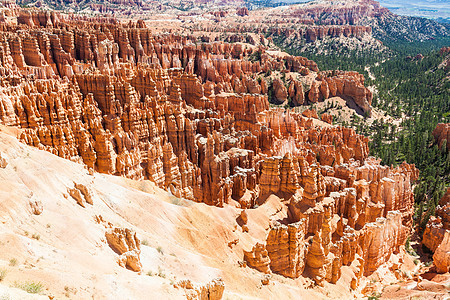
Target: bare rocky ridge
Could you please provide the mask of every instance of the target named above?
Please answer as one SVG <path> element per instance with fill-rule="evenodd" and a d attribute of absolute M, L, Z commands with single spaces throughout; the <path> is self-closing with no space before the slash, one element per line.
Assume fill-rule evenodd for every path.
<path fill-rule="evenodd" d="M 450 33 L 448 26 L 427 19 L 414 17 L 398 16 L 391 12 L 386 8 L 381 6 L 379 2 L 371 0 L 367 0 L 349 1 L 345 0 L 335 1 L 330 6 L 330 1 L 322 0 L 318 0 L 290 6 L 283 6 L 273 9 L 269 14 L 274 17 L 293 19 L 301 23 L 313 25 L 346 25 L 369 26 L 374 34 L 379 39 L 394 41 L 398 40 L 417 41 L 421 41 L 443 36 L 449 37 Z"/>
<path fill-rule="evenodd" d="M 278 8 L 274 10 L 274 14 L 278 13 L 281 14 L 289 11 L 289 15 L 300 17 L 305 21 L 327 25 L 359 25 L 367 18 L 379 17 L 391 13 L 388 9 L 383 7 L 376 1 L 371 0 L 365 1 L 348 1 L 344 0 L 334 1 L 333 5 L 329 5 L 328 1 L 311 1 L 310 3 L 293 6 L 294 9 L 290 10 L 290 11 L 283 7 Z"/>

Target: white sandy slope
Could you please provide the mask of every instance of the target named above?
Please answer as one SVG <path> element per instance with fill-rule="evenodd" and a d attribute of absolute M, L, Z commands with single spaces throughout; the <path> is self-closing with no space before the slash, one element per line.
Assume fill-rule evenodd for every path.
<path fill-rule="evenodd" d="M 174 288 L 173 283 L 181 279 L 188 279 L 197 284 L 204 284 L 220 276 L 225 284 L 224 299 L 347 299 L 355 297 L 349 288 L 353 267 L 344 267 L 342 276 L 336 285 L 327 284 L 323 287 L 307 288 L 311 280 L 303 278 L 293 280 L 274 274 L 268 286 L 261 285 L 262 273 L 247 267 L 241 268 L 238 262 L 243 260 L 243 249 L 250 249 L 258 241 L 264 241 L 267 235 L 270 221 L 285 218 L 286 210 L 277 196 L 270 196 L 267 201 L 256 209 L 249 210 L 248 233 L 243 233 L 235 220 L 241 211 L 232 205 L 219 208 L 176 198 L 147 181 L 134 181 L 119 177 L 96 173 L 92 177 L 83 166 L 18 142 L 15 130 L 0 126 L 0 154 L 9 161 L 5 169 L 0 168 L 0 270 L 6 270 L 6 276 L 0 283 L 0 299 L 46 299 L 50 296 L 59 299 L 185 299 L 185 290 Z M 97 223 L 94 217 L 99 215 L 114 226 L 132 228 L 137 232 L 138 237 L 148 245 L 142 245 L 141 259 L 144 271 L 140 274 L 120 267 L 117 262 L 117 254 L 111 250 L 105 239 L 105 223 Z M 75 182 L 89 185 L 94 193 L 94 204 L 81 207 L 67 193 L 67 188 L 72 188 Z M 40 294 L 29 294 L 16 287 L 27 282 L 40 282 L 44 287 Z M 41 215 L 33 215 L 29 205 L 30 200 L 43 202 L 43 211 Z M 230 248 L 227 243 L 237 239 L 238 243 Z M 18 262 L 15 266 L 9 262 L 14 259 Z"/>

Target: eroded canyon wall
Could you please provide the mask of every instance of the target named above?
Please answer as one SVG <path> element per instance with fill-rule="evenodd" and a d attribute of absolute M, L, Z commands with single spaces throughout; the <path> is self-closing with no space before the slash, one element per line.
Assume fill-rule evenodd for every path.
<path fill-rule="evenodd" d="M 320 284 L 324 281 L 335 282 L 339 279 L 341 267 L 358 260 L 362 266 L 356 277 L 371 274 L 403 245 L 411 226 L 413 210 L 413 195 L 411 185 L 418 176 L 417 168 L 405 163 L 395 168 L 380 165 L 380 161 L 369 157 L 368 138 L 357 134 L 352 129 L 335 126 L 310 118 L 319 116 L 312 110 L 301 114 L 269 106 L 268 93 L 279 103 L 285 103 L 289 98 L 299 105 L 316 102 L 334 96 L 350 97 L 364 112 L 370 112 L 372 95 L 364 85 L 364 77 L 356 72 L 329 71 L 321 73 L 314 62 L 304 58 L 275 53 L 240 43 L 231 44 L 222 42 L 198 43 L 193 37 L 170 34 L 156 35 L 140 21 L 123 24 L 114 19 L 100 18 L 91 19 L 45 12 L 17 10 L 17 24 L 4 22 L 0 24 L 0 119 L 3 124 L 22 128 L 20 139 L 25 143 L 81 163 L 99 172 L 139 179 L 149 179 L 176 196 L 217 206 L 230 203 L 244 209 L 255 207 L 258 199 L 274 193 L 288 201 L 289 217 L 274 224 L 267 237 L 244 255 L 249 265 L 263 272 L 273 272 L 294 278 L 306 273 Z"/>

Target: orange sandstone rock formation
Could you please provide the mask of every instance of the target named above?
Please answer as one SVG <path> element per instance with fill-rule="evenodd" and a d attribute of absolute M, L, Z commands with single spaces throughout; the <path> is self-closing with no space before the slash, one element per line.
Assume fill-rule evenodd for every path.
<path fill-rule="evenodd" d="M 412 166 L 404 164 L 396 168 L 382 167 L 375 159 L 366 159 L 364 163 L 352 161 L 347 164 L 336 165 L 331 169 L 314 165 L 307 166 L 307 162 L 302 163 L 303 168 L 309 169 L 299 182 L 299 188 L 290 199 L 288 219 L 271 228 L 266 241 L 266 245 L 259 243 L 253 251 L 254 257 L 244 256 L 250 266 L 258 269 L 262 262 L 267 265 L 267 259 L 261 259 L 265 255 L 259 255 L 260 259 L 254 259 L 256 253 L 267 253 L 270 259 L 268 263 L 271 271 L 286 276 L 296 278 L 304 271 L 320 285 L 324 280 L 335 283 L 339 278 L 341 265 L 350 265 L 359 255 L 361 274 L 367 276 L 373 273 L 379 266 L 388 261 L 391 254 L 398 253 L 400 246 L 404 244 L 411 228 L 413 207 L 413 194 L 411 184 L 418 178 L 418 171 Z M 330 173 L 337 177 L 329 176 Z M 263 270 L 267 272 L 267 266 Z"/>
<path fill-rule="evenodd" d="M 0 118 L 5 125 L 19 126 L 25 129 L 19 137 L 23 142 L 51 152 L 62 157 L 83 163 L 99 172 L 124 176 L 136 179 L 148 178 L 177 196 L 220 206 L 234 198 L 244 207 L 251 207 L 261 192 L 257 187 L 260 181 L 262 194 L 266 193 L 264 167 L 266 159 L 281 152 L 286 138 L 294 141 L 289 147 L 303 151 L 312 162 L 316 152 L 320 153 L 319 163 L 345 162 L 352 158 L 363 160 L 367 155 L 367 141 L 353 132 L 340 128 L 331 129 L 334 133 L 312 128 L 310 121 L 295 113 L 286 115 L 281 110 L 269 109 L 265 79 L 257 80 L 257 73 L 269 70 L 297 72 L 307 70 L 318 72 L 316 64 L 302 57 L 278 57 L 239 44 L 216 43 L 195 45 L 190 38 L 173 35 L 161 36 L 154 35 L 141 23 L 122 25 L 113 20 L 103 19 L 92 21 L 58 14 L 42 15 L 28 11 L 17 18 L 19 25 L 5 24 L 0 32 L 10 46 L 4 48 L 3 69 L 13 78 L 25 76 L 30 79 L 6 80 L 0 99 Z M 279 78 L 274 83 L 277 99 L 284 102 L 290 92 L 299 105 L 306 100 L 301 83 L 293 81 L 289 90 Z M 286 160 L 286 167 L 278 177 L 281 182 L 268 192 L 296 190 L 295 171 Z M 17 28 L 33 28 L 23 50 L 25 38 L 15 32 Z M 262 52 L 260 61 L 252 61 L 244 59 L 256 51 Z"/>
<path fill-rule="evenodd" d="M 447 149 L 450 150 L 450 123 L 439 123 L 432 133 L 434 137 L 440 148 L 443 146 L 444 141 L 445 141 Z"/>
<path fill-rule="evenodd" d="M 439 273 L 447 273 L 450 269 L 450 194 L 450 186 L 444 196 L 439 200 L 439 205 L 436 209 L 436 216 L 432 216 L 428 222 L 424 233 L 422 243 L 434 253 L 433 258 L 434 264 Z"/>
<path fill-rule="evenodd" d="M 335 283 L 339 279 L 341 267 L 359 259 L 361 274 L 369 275 L 388 259 L 404 241 L 412 224 L 413 196 L 411 185 L 418 176 L 417 168 L 405 163 L 395 168 L 383 166 L 375 158 L 369 158 L 368 138 L 357 134 L 352 129 L 329 125 L 319 121 L 315 110 L 302 114 L 269 106 L 269 93 L 280 103 L 290 98 L 295 106 L 311 103 L 335 96 L 341 96 L 355 103 L 362 111 L 370 113 L 372 94 L 364 85 L 364 77 L 356 72 L 320 72 L 315 63 L 305 58 L 275 53 L 241 43 L 212 42 L 199 44 L 194 37 L 171 34 L 156 35 L 142 22 L 119 23 L 116 19 L 100 18 L 90 19 L 72 15 L 19 10 L 16 23 L 0 23 L 0 120 L 4 125 L 21 127 L 20 138 L 24 143 L 86 165 L 90 170 L 137 179 L 148 179 L 176 196 L 221 207 L 228 203 L 246 209 L 253 208 L 273 193 L 284 199 L 289 218 L 278 221 L 271 227 L 266 240 L 257 242 L 253 249 L 243 252 L 247 265 L 265 273 L 273 272 L 296 279 L 304 272 L 320 284 L 326 281 Z M 109 244 L 120 255 L 119 264 L 135 271 L 141 271 L 139 258 L 140 248 L 136 235 L 128 230 L 116 228 L 105 233 Z M 76 184 L 68 192 L 81 205 L 92 204 L 94 197 L 87 186 Z M 278 74 L 290 74 L 283 81 Z M 325 115 L 322 119 L 331 124 L 330 118 Z M 249 227 L 244 223 L 241 230 L 248 231 Z"/>
<path fill-rule="evenodd" d="M 173 285 L 175 287 L 184 289 L 187 300 L 218 300 L 222 299 L 223 294 L 225 287 L 224 282 L 220 279 L 214 279 L 210 282 L 205 285 L 195 285 L 189 280 L 181 280 Z"/>
<path fill-rule="evenodd" d="M 108 243 L 113 250 L 120 255 L 118 262 L 121 266 L 125 267 L 137 272 L 140 272 L 142 268 L 139 255 L 140 255 L 140 241 L 137 237 L 135 232 L 129 229 L 125 228 L 115 228 L 108 230 L 105 234 Z"/>

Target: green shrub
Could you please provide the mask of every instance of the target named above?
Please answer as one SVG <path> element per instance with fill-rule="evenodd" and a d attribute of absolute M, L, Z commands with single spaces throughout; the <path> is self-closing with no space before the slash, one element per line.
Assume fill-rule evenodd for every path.
<path fill-rule="evenodd" d="M 162 278 L 166 278 L 166 275 L 163 271 L 161 267 L 158 267 L 158 271 L 157 276 L 161 277 Z"/>
<path fill-rule="evenodd" d="M 27 282 L 20 284 L 16 282 L 15 286 L 29 293 L 36 294 L 40 293 L 42 291 L 43 287 L 43 285 L 39 282 Z"/>
<path fill-rule="evenodd" d="M 6 276 L 7 272 L 6 269 L 0 269 L 0 282 L 3 281 Z"/>
<path fill-rule="evenodd" d="M 0 300 L 10 300 L 12 299 L 10 295 L 7 293 L 3 294 L 0 295 Z"/>
<path fill-rule="evenodd" d="M 373 293 L 372 295 L 368 297 L 368 300 L 378 300 L 381 295 L 381 293 Z"/>

